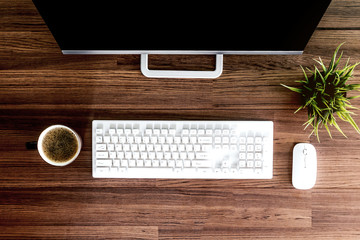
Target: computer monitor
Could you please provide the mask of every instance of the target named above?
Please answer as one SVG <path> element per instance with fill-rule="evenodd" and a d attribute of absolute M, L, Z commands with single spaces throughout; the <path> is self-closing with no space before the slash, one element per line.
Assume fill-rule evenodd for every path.
<path fill-rule="evenodd" d="M 147 54 L 217 54 L 217 66 L 215 71 L 207 72 L 213 77 L 217 77 L 222 70 L 222 54 L 301 54 L 326 10 L 332 0 L 308 0 L 286 1 L 280 0 L 212 1 L 130 1 L 108 0 L 95 1 L 75 0 L 33 0 L 34 3 L 64 54 L 141 54 L 142 69 L 144 74 L 153 73 L 147 67 Z M 197 76 L 192 75 L 193 70 L 187 74 L 182 71 L 182 77 L 202 77 L 202 72 Z M 169 73 L 177 71 L 165 71 L 165 78 Z"/>

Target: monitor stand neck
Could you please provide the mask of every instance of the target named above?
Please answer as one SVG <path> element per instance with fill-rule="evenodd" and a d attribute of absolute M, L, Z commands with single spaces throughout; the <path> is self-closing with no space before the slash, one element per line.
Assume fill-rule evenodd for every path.
<path fill-rule="evenodd" d="M 162 70 L 149 70 L 148 65 L 148 54 L 141 54 L 141 72 L 142 72 L 144 76 L 151 78 L 215 78 L 219 77 L 222 73 L 223 67 L 223 54 L 216 54 L 216 63 L 215 70 L 213 71 L 188 71 L 184 70 L 184 71 Z"/>

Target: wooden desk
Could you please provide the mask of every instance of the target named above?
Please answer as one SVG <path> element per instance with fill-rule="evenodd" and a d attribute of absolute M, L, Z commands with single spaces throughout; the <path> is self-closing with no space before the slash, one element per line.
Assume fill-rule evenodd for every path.
<path fill-rule="evenodd" d="M 302 123 L 306 121 L 306 111 L 293 114 L 299 103 L 297 95 L 280 86 L 280 82 L 293 86 L 295 81 L 303 78 L 299 65 L 310 66 L 314 63 L 312 59 L 321 56 L 327 62 L 338 44 L 345 41 L 343 48 L 345 57 L 351 56 L 351 64 L 360 61 L 360 0 L 334 0 L 305 50 L 302 56 L 224 56 L 224 71 L 221 77 L 214 80 L 175 79 L 147 79 L 139 71 L 139 55 L 105 56 L 64 56 L 30 0 L 0 1 L 0 239 L 219 239 L 360 239 L 360 137 L 349 124 L 340 123 L 348 138 L 347 140 L 335 131 L 331 141 L 325 130 L 321 130 L 321 144 L 314 137 L 308 138 L 310 130 L 303 130 Z M 274 176 L 272 180 L 187 180 L 93 179 L 91 175 L 91 123 L 92 119 L 178 119 L 273 120 L 275 125 L 274 146 Z M 78 160 L 66 167 L 53 167 L 42 161 L 38 153 L 25 149 L 25 142 L 36 140 L 40 132 L 48 126 L 58 123 L 73 127 L 83 137 L 84 145 Z M 292 147 L 299 142 L 310 142 L 315 145 L 318 155 L 318 177 L 316 187 L 308 191 L 300 191 L 293 188 L 291 182 Z M 214 56 L 150 56 L 151 68 L 207 69 L 214 65 Z M 360 83 L 360 67 L 357 67 L 353 81 Z M 359 108 L 360 99 L 356 99 L 351 102 Z M 355 119 L 360 125 L 360 117 L 355 115 Z"/>

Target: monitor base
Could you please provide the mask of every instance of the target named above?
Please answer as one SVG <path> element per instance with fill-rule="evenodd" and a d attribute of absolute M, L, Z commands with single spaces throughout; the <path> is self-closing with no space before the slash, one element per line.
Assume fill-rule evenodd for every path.
<path fill-rule="evenodd" d="M 210 79 L 219 77 L 222 73 L 223 67 L 223 54 L 216 54 L 216 61 L 215 70 L 213 71 L 189 71 L 183 70 L 185 71 L 163 70 L 149 70 L 148 65 L 148 54 L 141 54 L 141 71 L 144 76 L 151 78 L 205 78 Z"/>

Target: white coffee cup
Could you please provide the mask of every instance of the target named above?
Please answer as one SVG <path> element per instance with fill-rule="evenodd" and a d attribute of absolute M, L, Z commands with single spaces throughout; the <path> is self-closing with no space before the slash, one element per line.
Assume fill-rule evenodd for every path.
<path fill-rule="evenodd" d="M 43 160 L 52 165 L 57 166 L 64 166 L 69 164 L 73 162 L 78 156 L 81 150 L 82 145 L 82 141 L 79 135 L 72 129 L 66 126 L 62 125 L 52 125 L 44 130 L 40 135 L 37 142 L 37 148 L 39 153 Z M 61 131 L 67 134 L 67 133 L 71 133 L 70 135 L 68 134 L 69 138 L 71 135 L 77 143 L 77 147 L 76 151 L 74 150 L 75 153 L 70 156 L 69 155 L 69 159 L 65 159 L 61 161 L 53 160 L 56 158 L 52 159 L 49 155 L 50 154 L 46 154 L 46 149 L 44 149 L 44 140 L 47 141 L 51 142 L 51 140 L 49 140 L 51 134 L 53 134 L 54 135 L 56 131 Z M 48 146 L 50 144 L 52 147 L 58 149 L 56 150 L 61 150 L 61 146 L 58 146 L 59 141 L 53 141 L 53 144 L 47 143 Z M 64 151 L 67 149 L 63 149 Z M 76 146 L 71 146 L 74 147 Z"/>

